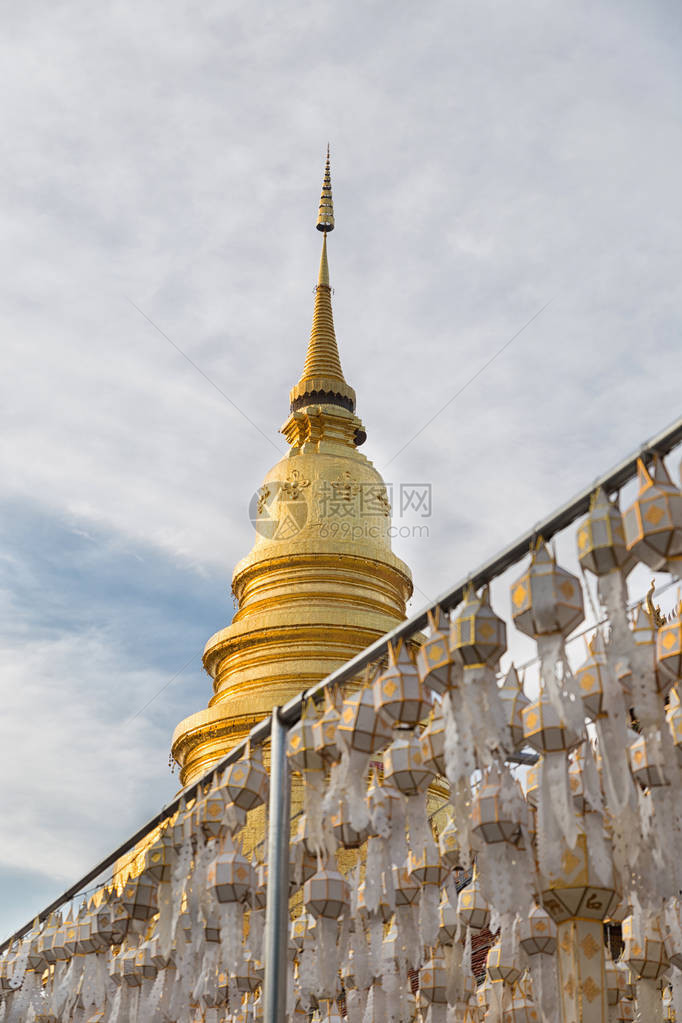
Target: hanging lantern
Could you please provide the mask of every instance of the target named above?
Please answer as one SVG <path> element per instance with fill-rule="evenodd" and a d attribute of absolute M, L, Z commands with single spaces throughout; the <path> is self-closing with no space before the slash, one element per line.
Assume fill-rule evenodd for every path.
<path fill-rule="evenodd" d="M 158 934 L 154 934 L 146 943 L 149 953 L 149 957 L 152 964 L 156 967 L 157 971 L 175 966 L 174 960 L 172 955 L 165 956 L 161 950 L 161 942 Z"/>
<path fill-rule="evenodd" d="M 343 1018 L 340 1013 L 335 999 L 318 999 L 319 1013 L 319 1023 L 343 1023 Z"/>
<path fill-rule="evenodd" d="M 603 844 L 601 852 L 606 852 L 608 860 L 603 864 L 595 860 L 591 843 L 584 832 L 579 830 L 575 846 L 570 850 L 563 835 L 559 837 L 561 854 L 559 870 L 544 879 L 544 887 L 540 894 L 543 905 L 557 924 L 573 917 L 604 921 L 619 902 L 619 896 L 615 888 L 615 883 L 607 836 L 591 832 L 591 837 L 597 844 L 600 838 Z"/>
<path fill-rule="evenodd" d="M 522 989 L 516 989 L 512 993 L 510 1006 L 503 1009 L 502 1019 L 502 1023 L 538 1023 L 540 1018 L 536 1006 L 529 993 Z"/>
<path fill-rule="evenodd" d="M 254 909 L 263 909 L 266 907 L 267 891 L 268 867 L 266 862 L 257 863 L 252 859 L 252 866 L 254 873 L 254 887 L 252 893 L 252 904 Z"/>
<path fill-rule="evenodd" d="M 170 881 L 176 856 L 171 835 L 165 829 L 153 843 L 145 850 L 142 873 L 146 880 L 159 883 Z"/>
<path fill-rule="evenodd" d="M 76 931 L 73 921 L 69 915 L 64 921 L 57 926 L 54 936 L 52 948 L 54 957 L 57 962 L 69 960 L 73 955 L 73 949 L 75 941 Z"/>
<path fill-rule="evenodd" d="M 313 917 L 335 920 L 345 911 L 349 904 L 350 897 L 348 885 L 344 877 L 336 871 L 322 868 L 305 883 L 303 897 L 306 908 Z"/>
<path fill-rule="evenodd" d="M 419 739 L 423 766 L 434 774 L 443 777 L 445 773 L 445 726 L 440 703 L 432 711 L 425 727 L 420 734 Z"/>
<path fill-rule="evenodd" d="M 635 1003 L 629 999 L 621 998 L 618 1003 L 615 1018 L 618 1023 L 630 1023 L 635 1020 L 636 1008 Z"/>
<path fill-rule="evenodd" d="M 489 603 L 489 587 L 485 586 L 478 597 L 470 584 L 464 594 L 463 605 L 451 624 L 450 643 L 451 651 L 460 658 L 465 667 L 486 665 L 491 668 L 495 667 L 506 648 L 506 626 L 503 620 L 496 615 Z"/>
<path fill-rule="evenodd" d="M 407 871 L 411 879 L 421 886 L 433 885 L 439 887 L 443 884 L 449 875 L 450 871 L 448 867 L 441 863 L 435 845 L 431 842 L 417 854 L 413 851 L 408 852 Z"/>
<path fill-rule="evenodd" d="M 395 903 L 396 907 L 407 905 L 411 905 L 415 903 L 420 893 L 420 887 L 416 880 L 414 880 L 405 867 L 400 868 L 394 863 L 392 868 L 393 885 L 395 896 Z"/>
<path fill-rule="evenodd" d="M 543 687 L 537 700 L 531 703 L 522 712 L 525 741 L 540 753 L 554 753 L 568 751 L 582 741 L 575 732 L 570 729 L 564 720 L 560 719 L 554 706 Z"/>
<path fill-rule="evenodd" d="M 194 797 L 187 803 L 183 797 L 177 812 L 170 820 L 167 826 L 167 830 L 170 837 L 176 854 L 179 854 L 188 840 L 191 841 L 193 829 L 192 812 L 196 800 Z"/>
<path fill-rule="evenodd" d="M 384 923 L 387 923 L 393 915 L 393 908 L 388 903 L 385 892 L 381 890 L 378 903 L 376 907 L 373 911 L 368 910 L 366 901 L 367 887 L 364 881 L 358 887 L 356 895 L 358 916 L 365 920 L 372 915 L 379 916 Z"/>
<path fill-rule="evenodd" d="M 290 941 L 299 952 L 302 951 L 307 933 L 314 927 L 315 919 L 306 912 L 303 912 L 291 922 L 290 929 Z"/>
<path fill-rule="evenodd" d="M 678 763 L 682 764 L 682 706 L 680 701 L 679 690 L 679 686 L 674 686 L 670 691 L 668 704 L 666 712 L 666 719 L 668 723 L 677 755 Z"/>
<path fill-rule="evenodd" d="M 341 702 L 340 691 L 331 685 L 324 690 L 325 704 L 324 711 L 321 717 L 313 722 L 312 730 L 314 749 L 328 764 L 338 761 L 341 755 L 341 750 L 337 742 L 337 727 L 340 720 L 340 710 Z"/>
<path fill-rule="evenodd" d="M 295 837 L 290 844 L 290 886 L 298 887 L 307 881 L 317 871 L 317 858 L 308 839 L 308 822 L 305 814 L 300 818 Z"/>
<path fill-rule="evenodd" d="M 313 699 L 304 702 L 303 710 L 299 721 L 289 729 L 287 737 L 287 756 L 291 770 L 303 773 L 307 771 L 321 771 L 324 767 L 324 760 L 321 754 L 315 747 L 314 725 L 318 720 L 318 716 Z"/>
<path fill-rule="evenodd" d="M 419 972 L 419 994 L 420 1002 L 425 1005 L 437 1004 L 442 1005 L 447 1004 L 447 974 L 444 959 L 442 952 L 434 951 L 429 959 L 424 963 Z"/>
<path fill-rule="evenodd" d="M 50 967 L 57 961 L 54 952 L 54 940 L 56 932 L 61 920 L 58 915 L 50 914 L 43 929 L 37 939 L 38 952 Z"/>
<path fill-rule="evenodd" d="M 624 989 L 624 981 L 623 974 L 614 963 L 609 952 L 607 947 L 605 951 L 605 973 L 607 996 L 607 1002 L 609 1006 L 617 1006 L 620 999 L 623 995 Z"/>
<path fill-rule="evenodd" d="M 253 868 L 250 862 L 234 848 L 219 854 L 208 867 L 206 879 L 206 887 L 214 892 L 215 897 L 219 903 L 227 903 L 244 902 L 254 886 L 255 881 Z"/>
<path fill-rule="evenodd" d="M 535 638 L 540 635 L 559 634 L 565 637 L 583 621 L 584 617 L 582 590 L 578 578 L 557 565 L 547 546 L 540 540 L 532 552 L 530 565 L 520 578 L 513 583 L 511 588 L 512 612 L 515 625 L 522 632 Z"/>
<path fill-rule="evenodd" d="M 96 924 L 94 916 L 91 911 L 87 910 L 81 913 L 76 921 L 76 936 L 74 946 L 74 954 L 82 955 L 94 952 L 98 946 L 95 931 Z"/>
<path fill-rule="evenodd" d="M 247 957 L 243 959 L 234 974 L 234 979 L 237 989 L 242 992 L 254 992 L 261 986 L 264 976 L 264 972 L 261 964 Z"/>
<path fill-rule="evenodd" d="M 148 921 L 158 912 L 157 885 L 144 878 L 141 875 L 135 878 L 130 878 L 125 884 L 121 892 L 120 899 L 122 906 L 131 920 Z"/>
<path fill-rule="evenodd" d="M 609 670 L 605 646 L 602 633 L 598 629 L 587 645 L 588 649 L 588 657 L 576 671 L 575 676 L 579 689 L 585 712 L 593 721 L 605 714 L 604 703 L 604 686 L 605 674 Z"/>
<path fill-rule="evenodd" d="M 611 502 L 602 488 L 598 488 L 592 496 L 588 515 L 580 524 L 577 531 L 577 541 L 578 557 L 582 568 L 598 576 L 603 576 L 617 569 L 627 572 L 634 562 L 626 547 L 623 519 L 617 504 Z"/>
<path fill-rule="evenodd" d="M 373 685 L 374 704 L 376 710 L 395 725 L 415 726 L 427 715 L 431 707 L 431 697 L 421 681 L 416 665 L 406 645 L 400 641 L 395 645 L 388 643 L 388 668 L 376 678 Z"/>
<path fill-rule="evenodd" d="M 457 912 L 463 926 L 467 926 L 473 931 L 481 931 L 488 927 L 490 920 L 490 908 L 482 894 L 475 871 L 470 884 L 459 892 Z"/>
<path fill-rule="evenodd" d="M 443 887 L 440 900 L 439 909 L 439 924 L 438 941 L 440 945 L 447 946 L 452 945 L 456 937 L 459 923 L 457 908 L 451 901 L 447 887 Z"/>
<path fill-rule="evenodd" d="M 3 992 L 10 992 L 16 990 L 16 986 L 13 983 L 12 979 L 15 967 L 16 956 L 6 952 L 0 959 L 0 997 Z"/>
<path fill-rule="evenodd" d="M 419 740 L 412 731 L 400 732 L 383 754 L 384 773 L 384 780 L 407 796 L 412 796 L 424 791 L 433 779 L 434 775 L 430 770 L 424 767 Z"/>
<path fill-rule="evenodd" d="M 262 751 L 260 747 L 253 749 L 248 745 L 245 758 L 228 766 L 225 770 L 222 777 L 222 784 L 229 800 L 239 807 L 247 811 L 251 810 L 267 801 L 269 789 L 268 775 L 263 765 L 262 758 Z"/>
<path fill-rule="evenodd" d="M 636 978 L 629 966 L 621 957 L 615 964 L 622 976 L 623 992 L 623 999 L 632 1000 L 635 998 L 636 990 Z"/>
<path fill-rule="evenodd" d="M 141 973 L 137 971 L 136 960 L 138 949 L 134 947 L 121 952 L 118 957 L 119 963 L 119 974 L 121 983 L 125 986 L 130 987 L 140 987 L 143 979 Z"/>
<path fill-rule="evenodd" d="M 450 626 L 449 616 L 438 608 L 433 611 L 426 612 L 430 633 L 420 647 L 417 656 L 417 666 L 421 683 L 435 692 L 442 695 L 458 684 L 461 671 L 461 661 L 450 652 L 449 640 Z"/>
<path fill-rule="evenodd" d="M 646 922 L 633 914 L 625 919 L 622 926 L 623 939 L 625 944 L 622 959 L 638 977 L 644 980 L 657 980 L 666 972 L 670 964 L 660 922 L 654 915 Z"/>
<path fill-rule="evenodd" d="M 134 958 L 135 970 L 139 975 L 142 980 L 152 980 L 157 976 L 158 968 L 154 960 L 153 954 L 148 942 L 144 942 L 137 950 Z"/>
<path fill-rule="evenodd" d="M 451 816 L 439 836 L 438 842 L 440 857 L 445 864 L 452 869 L 462 869 L 461 856 L 455 823 Z"/>
<path fill-rule="evenodd" d="M 662 748 L 653 735 L 640 735 L 629 745 L 629 754 L 631 767 L 633 775 L 642 788 L 646 788 L 664 786 L 670 784 L 664 773 L 664 758 Z"/>
<path fill-rule="evenodd" d="M 499 694 L 513 750 L 519 749 L 525 744 L 522 715 L 523 709 L 529 705 L 529 701 L 524 692 L 516 668 L 512 665 L 507 673 L 499 690 Z"/>
<path fill-rule="evenodd" d="M 27 963 L 27 969 L 34 971 L 39 977 L 47 967 L 48 963 L 40 949 L 40 931 L 37 919 L 34 923 L 33 931 L 30 939 Z"/>
<path fill-rule="evenodd" d="M 674 616 L 658 629 L 656 647 L 660 678 L 665 687 L 664 692 L 682 679 L 682 604 L 680 603 Z"/>
<path fill-rule="evenodd" d="M 664 570 L 667 562 L 679 558 L 682 553 L 682 493 L 673 483 L 663 462 L 658 455 L 654 455 L 651 470 L 647 469 L 642 460 L 638 460 L 638 479 L 640 488 L 635 503 L 623 513 L 626 542 L 628 549 L 636 558 L 655 570 Z"/>
<path fill-rule="evenodd" d="M 217 913 L 214 912 L 204 913 L 204 928 L 203 932 L 205 942 L 214 944 L 220 942 L 220 921 Z"/>
<path fill-rule="evenodd" d="M 526 918 L 521 920 L 519 931 L 519 943 L 528 956 L 540 955 L 553 955 L 556 950 L 556 926 L 550 916 L 542 906 L 536 904 Z"/>
<path fill-rule="evenodd" d="M 357 831 L 352 827 L 347 802 L 344 798 L 339 801 L 339 807 L 337 811 L 331 818 L 331 827 L 338 844 L 347 849 L 354 849 L 358 848 L 366 841 L 369 836 L 369 831 L 367 828 Z"/>
<path fill-rule="evenodd" d="M 101 905 L 94 913 L 93 938 L 97 948 L 103 948 L 113 945 L 120 945 L 128 932 L 130 919 L 121 902 L 115 898 L 112 892 L 108 892 Z"/>
<path fill-rule="evenodd" d="M 344 700 L 341 710 L 341 719 L 337 728 L 337 742 L 346 746 L 348 750 L 366 754 L 370 754 L 383 748 L 391 739 L 393 735 L 391 725 L 384 716 L 375 709 L 372 686 L 368 686 L 349 696 Z"/>
<path fill-rule="evenodd" d="M 513 955 L 509 954 L 511 950 L 504 950 L 501 940 L 489 949 L 487 955 L 486 968 L 487 974 L 492 982 L 503 982 L 510 987 L 518 981 L 522 973 L 520 965 Z"/>
<path fill-rule="evenodd" d="M 583 774 L 584 762 L 583 746 L 578 747 L 569 754 L 569 769 L 568 774 L 570 791 L 575 807 L 580 813 L 584 813 L 589 808 L 585 798 Z"/>
<path fill-rule="evenodd" d="M 201 831 L 206 840 L 217 838 L 233 833 L 244 825 L 246 821 L 246 811 L 225 801 L 225 792 L 214 782 L 203 795 L 198 796 L 189 815 L 193 832 Z"/>
<path fill-rule="evenodd" d="M 471 827 L 488 845 L 500 842 L 513 842 L 518 838 L 520 830 L 520 820 L 515 818 L 512 800 L 504 798 L 498 775 L 494 772 L 486 772 L 482 784 L 475 792 L 471 809 Z"/>

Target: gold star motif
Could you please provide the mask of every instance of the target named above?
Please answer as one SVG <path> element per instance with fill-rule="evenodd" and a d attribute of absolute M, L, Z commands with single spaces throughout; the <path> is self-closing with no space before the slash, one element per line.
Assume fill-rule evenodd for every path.
<path fill-rule="evenodd" d="M 591 960 L 600 950 L 600 947 L 595 940 L 592 934 L 588 933 L 583 939 L 580 945 L 580 947 L 587 958 Z"/>
<path fill-rule="evenodd" d="M 601 994 L 600 988 L 596 984 L 592 978 L 589 976 L 583 984 L 583 993 L 590 1003 Z"/>
<path fill-rule="evenodd" d="M 648 522 L 654 526 L 657 526 L 666 513 L 658 506 L 652 503 L 644 515 L 644 517 Z"/>
<path fill-rule="evenodd" d="M 677 644 L 677 637 L 673 631 L 667 631 L 664 635 L 662 642 L 663 646 L 668 650 Z"/>

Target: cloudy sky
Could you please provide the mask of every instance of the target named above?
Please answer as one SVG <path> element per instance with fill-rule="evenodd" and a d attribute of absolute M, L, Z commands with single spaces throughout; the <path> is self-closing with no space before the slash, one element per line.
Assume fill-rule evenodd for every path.
<path fill-rule="evenodd" d="M 0 665 L 3 695 L 0 728 L 5 827 L 0 845 L 0 928 L 7 934 L 133 830 L 175 792 L 166 757 L 174 724 L 209 699 L 199 659 L 206 638 L 229 621 L 231 567 L 252 545 L 247 501 L 285 445 L 278 433 L 305 352 L 320 245 L 314 226 L 325 144 L 331 140 L 337 225 L 329 251 L 343 364 L 369 435 L 365 451 L 389 481 L 433 484 L 429 535 L 395 544 L 416 575 L 414 610 L 679 415 L 682 372 L 681 11 L 673 0 L 480 1 L 247 2 L 33 3 L 7 6 L 0 46 L 3 103 L 0 432 Z M 422 426 L 530 319 L 530 325 L 403 451 Z"/>

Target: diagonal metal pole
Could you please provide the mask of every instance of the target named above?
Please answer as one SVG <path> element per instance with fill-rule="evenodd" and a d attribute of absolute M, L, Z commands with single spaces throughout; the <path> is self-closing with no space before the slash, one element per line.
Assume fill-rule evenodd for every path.
<path fill-rule="evenodd" d="M 271 718 L 271 757 L 268 836 L 268 874 L 265 929 L 264 936 L 264 1023 L 285 1023 L 287 994 L 287 957 L 289 910 L 290 781 L 286 751 L 287 729 L 279 713 L 279 707 L 274 707 Z"/>

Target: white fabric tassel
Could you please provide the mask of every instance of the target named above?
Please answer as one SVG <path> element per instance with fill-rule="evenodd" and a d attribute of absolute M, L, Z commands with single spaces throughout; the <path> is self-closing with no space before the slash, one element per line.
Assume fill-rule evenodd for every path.
<path fill-rule="evenodd" d="M 243 908 L 240 903 L 231 902 L 219 905 L 220 919 L 220 936 L 221 962 L 228 974 L 233 975 L 241 961 L 243 949 Z"/>
<path fill-rule="evenodd" d="M 419 916 L 419 926 L 422 949 L 426 950 L 436 944 L 439 928 L 439 913 L 440 893 L 439 886 L 432 884 L 423 885 L 420 893 Z"/>
<path fill-rule="evenodd" d="M 663 1023 L 663 1005 L 659 986 L 656 981 L 648 980 L 638 980 L 636 994 L 637 1018 L 638 1023 Z"/>

